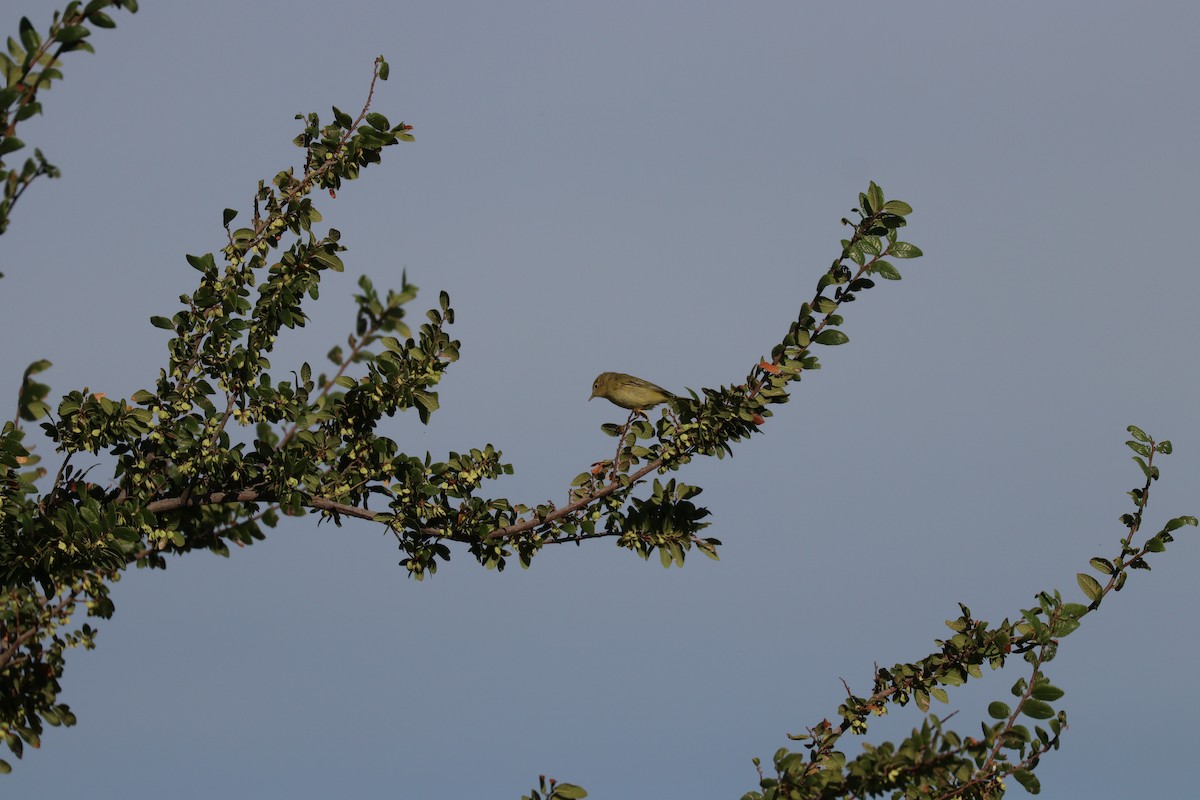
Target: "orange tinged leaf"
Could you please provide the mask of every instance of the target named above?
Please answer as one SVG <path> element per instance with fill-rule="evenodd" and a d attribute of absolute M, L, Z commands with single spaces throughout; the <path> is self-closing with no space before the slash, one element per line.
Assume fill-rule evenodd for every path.
<path fill-rule="evenodd" d="M 774 375 L 780 374 L 781 370 L 779 365 L 762 360 L 758 366 L 764 371 Z"/>

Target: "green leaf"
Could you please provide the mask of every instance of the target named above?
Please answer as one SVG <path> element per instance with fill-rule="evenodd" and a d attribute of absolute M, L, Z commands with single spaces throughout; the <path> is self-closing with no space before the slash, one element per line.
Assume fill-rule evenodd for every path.
<path fill-rule="evenodd" d="M 1033 699 L 1029 699 L 1022 705 L 1021 710 L 1022 713 L 1034 719 L 1049 719 L 1055 716 L 1053 708 L 1048 704 L 1039 700 Z"/>
<path fill-rule="evenodd" d="M 1106 575 L 1112 575 L 1115 571 L 1115 567 L 1109 560 L 1099 557 L 1094 557 L 1088 561 L 1090 565 L 1099 572 Z"/>
<path fill-rule="evenodd" d="M 208 272 L 215 271 L 216 267 L 214 258 L 212 253 L 208 253 L 202 256 L 185 255 L 186 259 L 191 266 L 199 271 L 207 273 Z"/>
<path fill-rule="evenodd" d="M 47 370 L 52 366 L 52 362 L 45 359 L 41 359 L 31 363 L 26 369 L 24 373 L 24 378 L 27 378 L 35 374 L 38 374 Z"/>
<path fill-rule="evenodd" d="M 1152 439 L 1145 432 L 1136 426 L 1131 425 L 1127 427 L 1127 431 L 1137 440 L 1144 443 L 1149 443 Z"/>
<path fill-rule="evenodd" d="M 1126 442 L 1127 447 L 1128 447 L 1135 452 L 1143 456 L 1149 456 L 1151 452 L 1151 448 L 1145 444 L 1130 440 Z"/>
<path fill-rule="evenodd" d="M 141 541 L 141 535 L 135 530 L 127 526 L 121 526 L 114 529 L 113 534 L 117 539 L 131 543 L 136 543 Z"/>
<path fill-rule="evenodd" d="M 1165 532 L 1175 530 L 1186 525 L 1197 526 L 1199 520 L 1194 516 L 1182 516 L 1169 520 L 1164 527 Z"/>
<path fill-rule="evenodd" d="M 901 216 L 906 216 L 912 213 L 912 207 L 908 204 L 902 201 L 896 200 L 886 202 L 880 210 Z"/>
<path fill-rule="evenodd" d="M 350 389 L 354 388 L 357 384 L 354 378 L 342 374 L 335 379 L 334 383 L 340 386 Z"/>
<path fill-rule="evenodd" d="M 1011 708 L 1006 704 L 999 701 L 995 701 L 990 703 L 987 710 L 989 715 L 993 718 L 998 720 L 1007 719 L 1011 714 Z"/>
<path fill-rule="evenodd" d="M 223 227 L 228 227 L 231 222 L 235 219 L 238 213 L 235 209 L 227 208 L 223 210 L 222 220 Z"/>
<path fill-rule="evenodd" d="M 849 337 L 841 331 L 833 330 L 824 330 L 815 337 L 813 341 L 818 344 L 833 346 L 845 344 L 849 341 Z"/>
<path fill-rule="evenodd" d="M 0 156 L 16 151 L 24 147 L 24 142 L 16 137 L 9 136 L 0 139 Z"/>
<path fill-rule="evenodd" d="M 381 58 L 378 73 L 380 79 L 385 81 L 388 80 L 390 72 L 389 64 Z"/>
<path fill-rule="evenodd" d="M 336 254 L 321 251 L 314 254 L 313 258 L 326 266 L 336 272 L 341 272 L 345 269 L 342 261 Z"/>
<path fill-rule="evenodd" d="M 874 214 L 880 210 L 884 204 L 884 195 L 882 189 L 872 181 L 866 194 L 866 199 L 870 209 L 864 208 L 863 210 L 868 215 Z"/>
<path fill-rule="evenodd" d="M 551 794 L 551 798 L 563 798 L 563 800 L 580 800 L 587 797 L 588 793 L 581 787 L 573 784 L 565 783 L 560 783 L 555 788 L 553 793 Z"/>
<path fill-rule="evenodd" d="M 1049 684 L 1038 685 L 1033 691 L 1031 696 L 1037 699 L 1045 701 L 1051 701 L 1059 699 L 1065 694 L 1064 690 Z"/>
<path fill-rule="evenodd" d="M 40 48 L 41 42 L 41 38 L 31 22 L 27 17 L 22 17 L 19 24 L 19 33 L 23 44 L 26 50 L 32 53 Z"/>
<path fill-rule="evenodd" d="M 1036 794 L 1040 793 L 1040 781 L 1032 771 L 1025 769 L 1019 769 L 1014 771 L 1013 776 L 1029 794 Z"/>
<path fill-rule="evenodd" d="M 384 132 L 388 131 L 390 127 L 390 123 L 384 115 L 375 112 L 371 112 L 366 115 L 365 120 L 373 128 L 378 131 Z"/>
<path fill-rule="evenodd" d="M 62 29 L 56 34 L 55 39 L 64 44 L 68 44 L 80 41 L 92 33 L 86 27 L 77 25 L 68 27 Z"/>
<path fill-rule="evenodd" d="M 156 395 L 144 389 L 142 389 L 135 392 L 130 398 L 132 402 L 138 405 L 144 405 L 156 400 Z"/>
<path fill-rule="evenodd" d="M 98 10 L 87 15 L 88 21 L 100 28 L 112 29 L 116 27 L 116 23 L 106 14 Z"/>
<path fill-rule="evenodd" d="M 171 319 L 163 316 L 156 316 L 151 316 L 150 320 L 153 326 L 167 330 L 174 330 L 175 326 Z"/>
<path fill-rule="evenodd" d="M 1103 590 L 1099 583 L 1089 575 L 1082 573 L 1077 573 L 1077 581 L 1080 587 L 1091 601 L 1095 602 L 1102 596 Z"/>
<path fill-rule="evenodd" d="M 872 264 L 871 273 L 887 280 L 901 280 L 901 275 L 898 269 L 888 261 L 880 260 Z"/>
<path fill-rule="evenodd" d="M 903 259 L 920 257 L 924 254 L 917 246 L 904 242 L 895 242 L 889 247 L 888 254 L 895 258 L 899 258 Z"/>

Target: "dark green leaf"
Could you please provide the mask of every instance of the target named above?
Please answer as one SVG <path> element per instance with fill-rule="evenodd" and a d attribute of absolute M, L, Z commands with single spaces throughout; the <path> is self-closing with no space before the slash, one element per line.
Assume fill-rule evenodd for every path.
<path fill-rule="evenodd" d="M 1040 782 L 1034 773 L 1026 769 L 1019 769 L 1014 771 L 1013 776 L 1029 794 L 1035 795 L 1040 793 Z"/>
<path fill-rule="evenodd" d="M 52 362 L 44 359 L 39 360 L 31 363 L 26 369 L 24 373 L 24 377 L 27 378 L 35 374 L 38 374 L 47 370 L 52 366 Z"/>
<path fill-rule="evenodd" d="M 987 710 L 989 715 L 995 719 L 1007 719 L 1011 714 L 1011 708 L 1006 704 L 999 701 L 995 701 L 990 703 Z"/>
<path fill-rule="evenodd" d="M 16 151 L 24 147 L 24 142 L 16 137 L 9 136 L 0 139 L 0 156 Z"/>
<path fill-rule="evenodd" d="M 171 319 L 163 316 L 152 316 L 150 319 L 151 323 L 156 327 L 168 330 L 174 330 L 175 326 Z"/>
<path fill-rule="evenodd" d="M 832 346 L 846 344 L 849 340 L 847 335 L 840 331 L 834 330 L 824 330 L 815 337 L 813 341 L 818 344 Z"/>
<path fill-rule="evenodd" d="M 1135 452 L 1143 456 L 1149 456 L 1151 452 L 1151 448 L 1146 444 L 1130 440 L 1126 442 L 1126 446 Z"/>
<path fill-rule="evenodd" d="M 88 21 L 100 28 L 112 29 L 116 27 L 116 23 L 107 14 L 97 11 L 87 15 Z"/>
<path fill-rule="evenodd" d="M 1137 440 L 1144 443 L 1148 443 L 1152 440 L 1145 432 L 1136 426 L 1131 425 L 1127 427 L 1127 431 Z"/>
<path fill-rule="evenodd" d="M 1022 713 L 1034 719 L 1049 719 L 1055 716 L 1053 708 L 1048 704 L 1039 700 L 1033 699 L 1029 699 L 1022 705 L 1021 710 Z"/>
<path fill-rule="evenodd" d="M 92 34 L 85 26 L 71 26 L 62 29 L 56 34 L 55 39 L 61 43 L 68 44 L 79 41 Z"/>
<path fill-rule="evenodd" d="M 1175 530 L 1186 525 L 1197 526 L 1198 521 L 1196 517 L 1192 516 L 1182 516 L 1170 520 L 1164 525 L 1164 530 L 1169 531 Z"/>
<path fill-rule="evenodd" d="M 223 212 L 223 227 L 227 227 L 236 217 L 238 213 L 235 209 L 226 208 Z"/>
<path fill-rule="evenodd" d="M 560 783 L 555 788 L 550 798 L 561 798 L 564 800 L 580 800 L 587 797 L 588 793 L 581 787 L 567 783 Z"/>
<path fill-rule="evenodd" d="M 113 533 L 116 538 L 127 542 L 134 543 L 142 541 L 139 533 L 132 528 L 125 526 L 121 526 L 114 529 Z"/>
<path fill-rule="evenodd" d="M 19 33 L 23 44 L 26 50 L 32 53 L 38 49 L 41 43 L 41 38 L 31 22 L 27 17 L 22 17 L 19 24 Z"/>
<path fill-rule="evenodd" d="M 1045 701 L 1052 701 L 1061 698 L 1065 693 L 1062 689 L 1048 684 L 1043 684 L 1035 688 L 1032 693 L 1032 697 Z"/>
<path fill-rule="evenodd" d="M 314 254 L 313 258 L 326 266 L 336 272 L 341 272 L 345 269 L 342 261 L 336 254 L 321 251 Z"/>
<path fill-rule="evenodd" d="M 207 273 L 208 272 L 215 271 L 216 267 L 214 258 L 212 252 L 201 256 L 185 255 L 186 259 L 191 266 L 199 271 Z"/>

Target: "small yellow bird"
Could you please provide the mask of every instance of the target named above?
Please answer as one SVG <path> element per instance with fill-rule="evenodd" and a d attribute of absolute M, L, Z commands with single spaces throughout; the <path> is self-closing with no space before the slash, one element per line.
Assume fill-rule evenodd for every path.
<path fill-rule="evenodd" d="M 614 372 L 603 372 L 595 379 L 589 400 L 596 397 L 602 397 L 621 407 L 639 412 L 675 398 L 674 394 L 652 383 L 627 374 Z"/>

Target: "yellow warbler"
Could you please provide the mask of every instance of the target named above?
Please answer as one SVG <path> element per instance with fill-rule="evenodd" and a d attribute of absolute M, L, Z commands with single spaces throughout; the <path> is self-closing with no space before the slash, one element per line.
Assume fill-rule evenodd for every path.
<path fill-rule="evenodd" d="M 668 401 L 675 398 L 674 394 L 652 383 L 627 374 L 614 372 L 603 372 L 595 379 L 589 400 L 595 397 L 602 397 L 623 408 L 639 411 Z"/>

